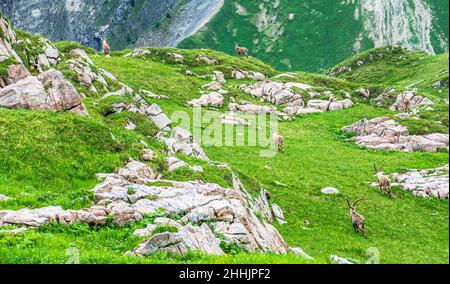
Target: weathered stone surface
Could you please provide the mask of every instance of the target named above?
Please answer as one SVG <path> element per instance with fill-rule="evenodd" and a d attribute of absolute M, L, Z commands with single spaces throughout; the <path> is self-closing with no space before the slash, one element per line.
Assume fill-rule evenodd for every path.
<path fill-rule="evenodd" d="M 93 61 L 92 61 L 84 50 L 79 48 L 78 48 L 71 50 L 69 53 L 69 55 L 76 57 L 79 57 L 91 65 L 94 65 Z"/>
<path fill-rule="evenodd" d="M 247 79 L 256 80 L 265 80 L 266 78 L 267 77 L 263 74 L 259 72 L 250 71 L 242 70 L 234 70 L 236 71 L 232 71 L 232 76 L 234 79 L 241 80 Z"/>
<path fill-rule="evenodd" d="M 105 77 L 110 79 L 110 80 L 114 82 L 118 82 L 118 80 L 114 75 L 107 71 L 101 68 L 99 70 L 101 74 Z"/>
<path fill-rule="evenodd" d="M 218 65 L 219 63 L 219 61 L 217 59 L 211 58 L 208 57 L 203 55 L 199 55 L 195 60 L 199 63 L 207 65 Z"/>
<path fill-rule="evenodd" d="M 0 106 L 10 108 L 36 110 L 59 111 L 70 110 L 75 108 L 79 108 L 82 104 L 81 97 L 74 87 L 63 77 L 62 73 L 53 69 L 52 69 L 40 74 L 37 78 L 33 76 L 29 76 L 24 79 L 6 87 L 0 91 Z M 80 113 L 81 115 L 88 115 L 87 111 Z M 86 110 L 83 105 L 82 109 Z"/>
<path fill-rule="evenodd" d="M 173 186 L 148 186 L 133 184 L 127 184 L 121 185 L 119 190 L 117 180 L 111 179 L 111 186 L 102 185 L 96 189 L 97 200 L 129 200 L 131 209 L 142 215 L 152 213 L 162 208 L 168 213 L 178 214 L 182 213 L 186 215 L 180 221 L 194 223 L 205 221 L 216 223 L 214 232 L 225 235 L 227 241 L 236 242 L 250 250 L 272 251 L 278 253 L 284 253 L 288 251 L 288 247 L 274 227 L 256 217 L 256 212 L 260 212 L 261 202 L 257 205 L 253 198 L 248 194 L 236 178 L 233 189 L 226 189 L 214 184 L 206 184 L 198 182 L 171 182 Z M 185 242 L 169 242 L 170 246 Z M 175 236 L 165 237 L 170 240 Z M 130 188 L 133 193 L 130 197 Z M 268 209 L 270 211 L 269 205 L 265 205 Z M 105 195 L 106 191 L 110 195 Z M 260 196 L 265 196 L 265 192 Z"/>
<path fill-rule="evenodd" d="M 135 255 L 147 256 L 151 255 L 159 251 L 161 251 L 177 256 L 182 256 L 186 255 L 189 251 L 189 249 L 185 243 L 181 235 L 179 234 L 166 232 L 157 234 L 152 237 L 146 242 L 142 244 L 136 249 L 134 251 Z"/>
<path fill-rule="evenodd" d="M 344 264 L 353 264 L 353 263 L 346 259 L 335 255 L 331 255 L 330 257 L 330 261 L 333 263 Z"/>
<path fill-rule="evenodd" d="M 305 259 L 310 260 L 314 259 L 313 258 L 304 252 L 303 249 L 297 247 L 295 248 L 291 248 L 290 250 L 291 252 L 304 258 Z"/>
<path fill-rule="evenodd" d="M 202 106 L 206 107 L 210 106 L 217 107 L 222 107 L 224 103 L 224 98 L 220 93 L 216 92 L 214 92 L 207 94 L 203 95 L 198 99 L 191 100 L 188 104 L 193 106 L 196 107 Z"/>
<path fill-rule="evenodd" d="M 152 236 L 153 232 L 157 227 L 157 225 L 152 224 L 148 224 L 146 228 L 142 229 L 135 230 L 133 234 L 137 236 L 144 237 L 148 237 Z"/>
<path fill-rule="evenodd" d="M 213 70 L 213 80 L 219 82 L 220 84 L 224 84 L 228 81 L 226 81 L 224 73 L 220 71 L 215 70 L 214 72 Z M 219 90 L 219 92 L 221 91 L 225 91 L 223 90 Z"/>
<path fill-rule="evenodd" d="M 229 106 L 229 110 L 233 112 L 239 111 L 244 113 L 251 114 L 277 114 L 278 112 L 276 108 L 277 107 L 271 106 L 257 105 L 248 103 L 244 103 L 238 104 L 234 103 L 230 103 Z"/>
<path fill-rule="evenodd" d="M 132 51 L 132 52 L 125 55 L 123 56 L 126 57 L 141 57 L 143 56 L 152 54 L 153 53 L 149 50 L 138 48 Z"/>
<path fill-rule="evenodd" d="M 184 56 L 180 54 L 172 52 L 173 53 L 168 53 L 168 55 L 176 62 L 174 63 L 183 64 L 184 62 Z"/>
<path fill-rule="evenodd" d="M 118 174 L 130 182 L 140 184 L 142 184 L 146 182 L 146 180 L 152 180 L 156 178 L 156 175 L 152 168 L 151 168 L 147 165 L 141 162 L 135 161 L 130 161 L 125 167 L 120 169 L 118 172 Z"/>
<path fill-rule="evenodd" d="M 162 110 L 159 105 L 155 104 L 153 104 L 145 110 L 145 112 L 157 127 L 161 130 L 165 130 L 170 128 L 171 123 L 172 123 L 170 119 Z"/>
<path fill-rule="evenodd" d="M 192 134 L 188 131 L 180 127 L 175 127 L 171 132 L 169 137 L 160 136 L 159 140 L 163 141 L 166 145 L 170 154 L 174 155 L 179 153 L 184 155 L 196 157 L 206 161 L 210 161 L 205 152 L 197 142 L 193 139 Z"/>
<path fill-rule="evenodd" d="M 81 100 L 81 96 L 76 90 L 71 83 L 66 80 L 61 72 L 52 69 L 38 75 L 38 78 L 42 83 L 48 94 L 50 99 L 54 101 L 54 110 L 69 110 L 77 107 L 83 104 Z M 84 114 L 85 115 L 89 114 L 86 111 Z"/>
<path fill-rule="evenodd" d="M 365 98 L 369 98 L 370 96 L 370 90 L 362 88 L 361 88 L 357 90 L 356 91 L 356 92 Z"/>
<path fill-rule="evenodd" d="M 21 80 L 22 80 L 28 77 L 29 76 L 31 76 L 30 72 L 26 69 L 24 65 L 18 64 L 20 65 L 9 65 L 7 71 L 8 72 L 7 85 L 14 84 Z"/>
<path fill-rule="evenodd" d="M 283 225 L 287 223 L 285 219 L 284 214 L 282 210 L 278 205 L 274 203 L 271 208 L 272 208 L 272 211 L 273 215 L 280 224 Z"/>
<path fill-rule="evenodd" d="M 355 104 L 349 99 L 345 99 L 340 101 L 336 100 L 328 100 L 330 101 L 322 100 L 309 100 L 306 106 L 309 108 L 314 108 L 318 109 L 322 111 L 333 111 L 342 109 L 346 109 L 351 107 Z"/>
<path fill-rule="evenodd" d="M 145 149 L 143 150 L 142 159 L 145 161 L 151 161 L 155 158 L 155 154 L 153 150 L 149 149 Z"/>
<path fill-rule="evenodd" d="M 290 115 L 298 115 L 315 113 L 319 113 L 323 112 L 323 111 L 317 108 L 297 106 L 298 107 L 288 107 L 284 108 L 284 112 Z"/>
<path fill-rule="evenodd" d="M 356 137 L 351 139 L 355 140 L 356 144 L 370 149 L 381 150 L 398 150 L 406 152 L 436 152 L 440 149 L 449 147 L 449 136 L 446 134 L 439 134 L 439 133 L 420 136 L 417 135 L 409 136 L 407 128 L 398 124 L 389 118 L 385 117 L 380 117 L 371 120 L 363 119 L 350 126 L 344 127 L 341 131 L 356 133 Z"/>
<path fill-rule="evenodd" d="M 186 167 L 187 166 L 186 162 L 183 161 L 175 157 L 168 157 L 167 160 L 168 167 L 168 171 L 171 172 L 176 170 L 180 168 Z"/>
<path fill-rule="evenodd" d="M 9 23 L 2 17 L 0 17 L 0 32 L 2 35 L 2 37 L 0 37 L 0 62 L 7 59 L 8 58 L 14 58 L 17 62 L 22 63 L 22 61 L 13 48 L 13 46 L 17 43 L 16 39 L 16 35 Z"/>
<path fill-rule="evenodd" d="M 218 82 L 214 82 L 216 81 L 200 86 L 204 89 L 212 90 L 216 90 L 217 91 L 222 89 L 222 84 Z"/>
<path fill-rule="evenodd" d="M 247 126 L 251 124 L 245 119 L 240 117 L 236 114 L 232 112 L 230 113 L 221 115 L 221 123 L 229 125 L 242 125 Z"/>
<path fill-rule="evenodd" d="M 109 92 L 108 87 L 107 89 L 108 84 L 101 72 L 97 72 L 94 64 L 84 50 L 80 49 L 74 49 L 69 52 L 71 59 L 66 61 L 68 67 L 77 74 L 77 81 L 84 87 L 95 93 L 100 93 L 104 94 Z M 97 89 L 94 85 L 95 81 L 100 83 L 100 85 L 101 89 Z M 129 92 L 128 87 L 124 86 L 122 83 L 118 82 L 119 85 L 122 85 L 122 87 L 126 87 L 126 91 Z"/>
<path fill-rule="evenodd" d="M 330 187 L 326 187 L 328 188 L 324 188 L 320 191 L 324 194 L 327 195 L 334 195 L 339 194 L 339 192 L 336 188 Z"/>
<path fill-rule="evenodd" d="M 52 222 L 67 223 L 82 222 L 92 224 L 105 224 L 111 216 L 115 226 L 123 226 L 142 219 L 144 215 L 164 211 L 168 214 L 176 214 L 184 216 L 178 221 L 167 218 L 156 218 L 154 223 L 141 230 L 136 230 L 135 235 L 151 237 L 134 250 L 135 255 L 147 256 L 158 251 L 163 251 L 177 255 L 184 255 L 192 250 L 199 250 L 205 253 L 218 255 L 223 254 L 220 244 L 221 240 L 216 236 L 223 235 L 226 242 L 233 243 L 250 251 L 285 253 L 291 251 L 276 229 L 264 219 L 256 216 L 268 216 L 272 211 L 267 199 L 268 193 L 263 190 L 256 200 L 243 188 L 242 184 L 234 175 L 233 180 L 233 188 L 226 189 L 216 184 L 210 184 L 197 181 L 191 182 L 163 181 L 169 185 L 161 186 L 150 186 L 154 182 L 160 181 L 152 179 L 155 175 L 149 167 L 139 162 L 132 161 L 116 174 L 99 174 L 105 181 L 97 185 L 94 190 L 95 199 L 98 204 L 88 209 L 76 210 L 64 210 L 60 207 L 48 207 L 37 209 L 23 209 L 18 211 L 0 210 L 0 226 L 7 225 L 23 225 L 31 227 L 36 227 L 46 225 Z M 176 228 L 179 232 L 166 232 L 153 235 L 155 228 L 168 226 Z M 280 209 L 274 205 L 272 209 L 280 219 L 284 218 Z M 201 226 L 193 225 L 202 222 Z"/>
<path fill-rule="evenodd" d="M 0 226 L 9 224 L 13 225 L 17 224 L 30 226 L 37 227 L 49 224 L 49 223 L 58 219 L 58 215 L 63 213 L 63 209 L 60 207 L 43 207 L 45 208 L 33 209 L 22 209 L 17 211 L 5 210 L 0 210 Z"/>
<path fill-rule="evenodd" d="M 405 173 L 395 173 L 390 176 L 393 182 L 392 186 L 398 186 L 402 189 L 411 192 L 412 194 L 426 198 L 432 198 L 449 199 L 449 164 L 445 166 L 434 169 L 420 170 L 410 170 Z"/>
<path fill-rule="evenodd" d="M 163 111 L 160 107 L 160 106 L 156 104 L 152 104 L 151 106 L 146 109 L 145 113 L 151 116 L 156 116 L 162 113 L 163 113 Z"/>
<path fill-rule="evenodd" d="M 261 81 L 251 86 L 244 88 L 245 93 L 252 95 L 252 96 L 260 98 L 267 102 L 269 102 L 278 105 L 282 105 L 286 104 L 289 106 L 304 106 L 304 103 L 302 97 L 294 92 L 294 88 L 306 90 L 312 87 L 306 84 L 298 83 L 283 83 L 268 81 Z"/>
<path fill-rule="evenodd" d="M 341 130 L 348 132 L 352 132 L 360 136 L 364 136 L 374 134 L 378 136 L 397 137 L 409 134 L 407 128 L 397 123 L 393 120 L 387 117 L 381 117 L 370 120 L 364 119 L 357 122 L 350 126 L 345 127 Z"/>

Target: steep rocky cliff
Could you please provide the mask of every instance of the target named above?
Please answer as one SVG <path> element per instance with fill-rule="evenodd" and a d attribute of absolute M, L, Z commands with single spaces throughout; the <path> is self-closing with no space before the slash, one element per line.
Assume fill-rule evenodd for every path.
<path fill-rule="evenodd" d="M 332 0 L 310 1 L 301 0 L 277 1 L 231 1 L 226 1 L 219 14 L 193 37 L 181 43 L 180 47 L 204 47 L 233 52 L 235 40 L 249 48 L 252 54 L 264 59 L 279 68 L 288 70 L 301 68 L 310 71 L 317 71 L 325 69 L 358 52 L 383 45 L 399 45 L 412 49 L 421 49 L 431 54 L 445 52 L 448 48 L 448 0 L 352 0 L 338 1 Z"/>
<path fill-rule="evenodd" d="M 346 0 L 342 1 L 328 0 L 315 1 L 297 0 L 271 1 L 249 0 L 245 1 L 227 0 L 118 0 L 114 1 L 92 0 L 62 0 L 54 1 L 34 0 L 24 1 L 0 0 L 0 8 L 11 20 L 15 26 L 31 32 L 43 34 L 53 40 L 73 40 L 94 47 L 102 34 L 107 35 L 113 49 L 117 50 L 127 47 L 141 47 L 150 46 L 157 47 L 178 46 L 186 48 L 210 48 L 234 53 L 235 40 L 249 48 L 252 54 L 259 57 L 281 69 L 289 70 L 300 69 L 308 71 L 319 71 L 330 67 L 355 53 L 375 47 L 394 44 L 413 49 L 420 49 L 432 54 L 446 52 L 448 48 L 448 0 Z"/>
<path fill-rule="evenodd" d="M 128 0 L 109 1 L 97 0 L 68 0 L 50 1 L 34 0 L 24 1 L 2 0 L 0 7 L 3 13 L 7 15 L 16 26 L 30 32 L 43 34 L 54 40 L 71 40 L 95 47 L 95 33 L 107 34 L 113 47 L 119 49 L 134 43 L 139 35 L 143 33 L 150 27 L 156 24 L 163 17 L 169 14 L 179 0 L 147 0 L 142 1 Z"/>

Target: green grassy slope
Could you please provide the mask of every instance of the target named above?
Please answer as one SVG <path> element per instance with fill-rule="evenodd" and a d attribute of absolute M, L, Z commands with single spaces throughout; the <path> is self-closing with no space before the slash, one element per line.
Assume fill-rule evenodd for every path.
<path fill-rule="evenodd" d="M 305 116 L 293 121 L 280 123 L 280 134 L 286 138 L 286 153 L 267 159 L 259 158 L 259 147 L 205 147 L 210 158 L 229 163 L 242 178 L 249 190 L 254 193 L 261 187 L 272 192 L 272 200 L 284 210 L 288 223 L 284 226 L 276 225 L 290 246 L 299 246 L 315 258 L 314 263 L 327 263 L 330 254 L 336 254 L 362 264 L 367 260 L 366 250 L 370 248 L 378 248 L 382 263 L 448 263 L 449 251 L 448 200 L 424 200 L 398 190 L 399 199 L 388 199 L 368 184 L 375 180 L 372 163 L 385 164 L 385 172 L 396 172 L 406 168 L 428 168 L 441 166 L 448 163 L 448 153 L 403 153 L 364 150 L 344 141 L 340 135 L 340 128 L 364 117 L 372 118 L 382 115 L 395 115 L 386 109 L 374 107 L 362 100 L 360 105 L 348 110 Z M 85 103 L 91 113 L 91 117 L 81 118 L 68 114 L 42 113 L 0 109 L 0 192 L 17 199 L 0 203 L 1 209 L 16 209 L 26 206 L 62 205 L 66 208 L 80 208 L 92 202 L 92 187 L 96 184 L 95 173 L 109 172 L 122 165 L 129 156 L 136 157 L 139 153 L 139 141 L 143 139 L 159 152 L 163 147 L 154 141 L 152 125 L 143 125 L 141 131 L 131 132 L 122 128 L 124 118 L 120 116 L 101 116 L 102 108 L 93 104 L 95 98 L 86 98 Z M 145 226 L 154 216 L 149 216 L 143 221 L 126 228 L 52 225 L 14 237 L 0 236 L 0 263 L 63 263 L 67 258 L 65 250 L 72 245 L 80 249 L 81 263 L 305 263 L 304 259 L 291 255 L 283 256 L 239 253 L 222 257 L 214 257 L 192 254 L 184 258 L 174 258 L 161 254 L 145 259 L 122 256 L 126 251 L 132 249 L 142 240 L 132 235 L 134 229 Z M 146 58 L 126 58 L 121 56 L 126 52 L 116 52 L 109 58 L 102 55 L 90 55 L 98 68 L 103 68 L 118 76 L 119 80 L 137 90 L 144 89 L 168 96 L 170 100 L 149 100 L 157 103 L 169 114 L 179 110 L 193 111 L 185 105 L 187 101 L 200 95 L 199 86 L 211 80 L 183 75 L 187 69 L 202 75 L 211 74 L 213 67 L 197 65 L 192 59 L 201 53 L 218 58 L 221 63 L 217 69 L 227 72 L 234 68 L 262 71 L 270 76 L 280 73 L 261 62 L 231 57 L 222 53 L 200 50 L 176 50 L 188 59 L 185 65 L 173 64 L 165 55 L 168 50 L 154 50 L 153 54 Z M 367 200 L 358 207 L 367 220 L 368 240 L 354 234 L 343 197 L 348 196 L 353 199 L 362 196 Z M 195 177 L 192 172 L 177 171 L 169 175 L 159 160 L 151 165 L 157 167 L 169 178 L 183 180 L 196 178 L 227 185 L 228 173 L 205 165 L 205 173 Z M 299 73 L 299 81 L 333 89 L 351 90 L 368 83 L 350 82 L 322 75 Z M 337 196 L 323 196 L 319 189 L 328 186 L 337 187 L 341 193 Z M 232 86 L 230 96 L 243 100 L 256 101 Z M 246 81 L 228 80 L 227 86 L 239 85 Z M 308 226 L 303 223 L 307 220 L 312 223 Z M 267 164 L 272 170 L 264 169 Z"/>
<path fill-rule="evenodd" d="M 369 1 L 339 1 L 331 0 L 309 1 L 302 0 L 268 1 L 263 2 L 255 0 L 242 1 L 226 0 L 224 6 L 214 19 L 193 36 L 182 42 L 179 46 L 183 48 L 199 47 L 225 51 L 233 54 L 235 41 L 249 48 L 251 53 L 263 59 L 278 69 L 289 70 L 321 71 L 334 65 L 359 51 L 374 48 L 374 43 L 364 28 L 365 19 L 359 11 L 359 17 L 355 17 L 357 8 Z M 442 49 L 442 39 L 448 39 L 448 1 L 443 0 L 433 1 L 425 1 L 433 12 L 433 31 L 430 36 L 434 48 L 437 53 L 448 51 L 448 46 Z M 415 35 L 410 39 L 410 43 L 417 43 L 419 36 Z M 236 5 L 243 6 L 244 10 L 238 9 Z M 295 17 L 289 19 L 291 13 Z"/>
<path fill-rule="evenodd" d="M 293 122 L 282 123 L 280 133 L 285 136 L 287 154 L 279 155 L 272 159 L 258 158 L 260 148 L 248 147 L 212 147 L 206 149 L 211 158 L 227 162 L 240 173 L 250 177 L 250 181 L 258 181 L 256 187 L 265 187 L 273 193 L 273 201 L 281 206 L 286 212 L 289 224 L 279 228 L 289 243 L 303 247 L 314 256 L 324 259 L 331 253 L 344 255 L 359 261 L 364 261 L 366 248 L 377 247 L 381 252 L 381 261 L 387 263 L 416 263 L 428 257 L 431 262 L 445 262 L 448 255 L 448 202 L 421 200 L 404 193 L 398 193 L 402 196 L 400 200 L 390 200 L 385 198 L 376 189 L 369 187 L 368 182 L 374 180 L 372 163 L 386 164 L 386 172 L 393 172 L 406 168 L 426 168 L 444 165 L 449 160 L 446 153 L 435 154 L 425 153 L 405 154 L 363 150 L 344 142 L 338 137 L 340 128 L 364 117 L 371 118 L 382 115 L 393 115 L 389 111 L 364 105 L 349 110 L 305 117 Z M 372 233 L 367 241 L 353 234 L 348 224 L 347 213 L 342 197 L 325 197 L 320 194 L 320 189 L 327 186 L 334 186 L 340 189 L 342 194 L 355 198 L 363 195 L 368 201 L 361 205 L 361 209 L 368 219 L 368 229 Z M 147 66 L 152 63 L 147 60 L 138 59 L 114 60 L 98 57 L 94 59 L 98 65 L 113 71 L 125 81 L 132 60 L 139 63 L 144 60 Z M 163 83 L 148 79 L 144 82 L 137 80 L 129 81 L 134 87 L 143 86 L 151 88 L 169 89 L 171 82 Z M 305 220 L 313 222 L 311 228 L 306 230 L 302 228 Z M 277 186 L 276 182 L 287 184 L 287 188 Z M 271 166 L 273 170 L 269 171 L 264 169 L 265 165 Z M 317 83 L 320 76 L 311 75 Z M 236 85 L 233 80 L 229 80 L 228 85 Z M 166 101 L 168 110 L 171 103 Z M 187 93 L 186 101 L 191 97 Z"/>
<path fill-rule="evenodd" d="M 424 131 L 448 133 L 449 122 L 448 117 L 449 83 L 449 54 L 447 53 L 432 56 L 420 51 L 409 51 L 405 49 L 397 47 L 382 47 L 363 52 L 352 57 L 344 61 L 326 72 L 328 74 L 332 74 L 336 72 L 335 77 L 349 82 L 381 85 L 385 88 L 394 88 L 399 91 L 406 90 L 415 90 L 417 94 L 430 98 L 434 101 L 433 111 L 420 111 L 419 116 L 423 119 L 419 121 L 408 119 L 403 120 L 402 123 L 408 126 L 412 134 L 423 134 Z M 349 68 L 352 70 L 339 73 L 342 68 Z M 436 82 L 442 85 L 439 87 L 435 86 Z"/>

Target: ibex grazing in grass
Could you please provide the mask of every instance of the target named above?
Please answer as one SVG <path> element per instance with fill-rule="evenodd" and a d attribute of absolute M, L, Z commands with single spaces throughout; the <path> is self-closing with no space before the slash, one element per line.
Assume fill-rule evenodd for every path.
<path fill-rule="evenodd" d="M 376 173 L 376 177 L 377 177 L 380 190 L 383 194 L 390 196 L 388 197 L 393 197 L 393 192 L 392 192 L 390 183 L 389 178 L 385 175 L 382 173 L 383 166 L 382 166 L 378 169 L 375 164 L 373 165 Z"/>
<path fill-rule="evenodd" d="M 350 214 L 350 219 L 353 227 L 356 233 L 360 232 L 365 238 L 367 238 L 366 234 L 365 225 L 365 219 L 361 214 L 357 213 L 356 208 L 357 203 L 364 200 L 361 198 L 357 199 L 351 206 L 350 202 L 346 196 L 345 199 L 348 205 Z"/>
<path fill-rule="evenodd" d="M 272 138 L 276 145 L 279 152 L 285 152 L 284 145 L 284 138 L 276 133 L 274 133 L 272 137 Z"/>
<path fill-rule="evenodd" d="M 103 36 L 102 39 L 103 40 L 102 43 L 102 47 L 103 51 L 106 55 L 110 55 L 110 46 L 108 44 L 105 36 Z"/>
<path fill-rule="evenodd" d="M 248 48 L 244 47 L 240 47 L 239 45 L 240 44 L 236 42 L 235 45 L 235 49 L 237 53 L 239 56 L 244 55 L 248 58 L 248 52 L 249 54 Z"/>

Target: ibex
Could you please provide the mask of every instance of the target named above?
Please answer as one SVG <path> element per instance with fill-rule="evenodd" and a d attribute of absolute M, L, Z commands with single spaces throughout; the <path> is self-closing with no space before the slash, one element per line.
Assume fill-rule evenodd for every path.
<path fill-rule="evenodd" d="M 239 56 L 244 55 L 248 58 L 248 48 L 244 47 L 240 47 L 239 44 L 240 43 L 235 42 L 235 49 L 237 53 Z"/>
<path fill-rule="evenodd" d="M 348 205 L 350 214 L 350 219 L 353 227 L 356 233 L 360 232 L 365 238 L 367 238 L 366 234 L 365 225 L 365 219 L 361 214 L 357 213 L 356 208 L 357 203 L 364 200 L 361 198 L 357 199 L 351 206 L 350 202 L 346 196 L 345 199 Z"/>
<path fill-rule="evenodd" d="M 272 137 L 272 138 L 276 145 L 279 152 L 285 152 L 284 145 L 284 138 L 276 133 L 274 133 Z"/>
<path fill-rule="evenodd" d="M 383 167 L 382 165 L 378 170 L 377 168 L 375 164 L 373 165 L 376 173 L 376 177 L 377 177 L 380 190 L 382 193 L 387 195 L 390 197 L 394 196 L 392 191 L 389 179 L 386 175 L 384 175 L 382 171 Z"/>
<path fill-rule="evenodd" d="M 103 51 L 106 55 L 110 55 L 110 46 L 108 44 L 105 36 L 103 36 L 102 39 L 103 40 L 102 45 Z"/>

